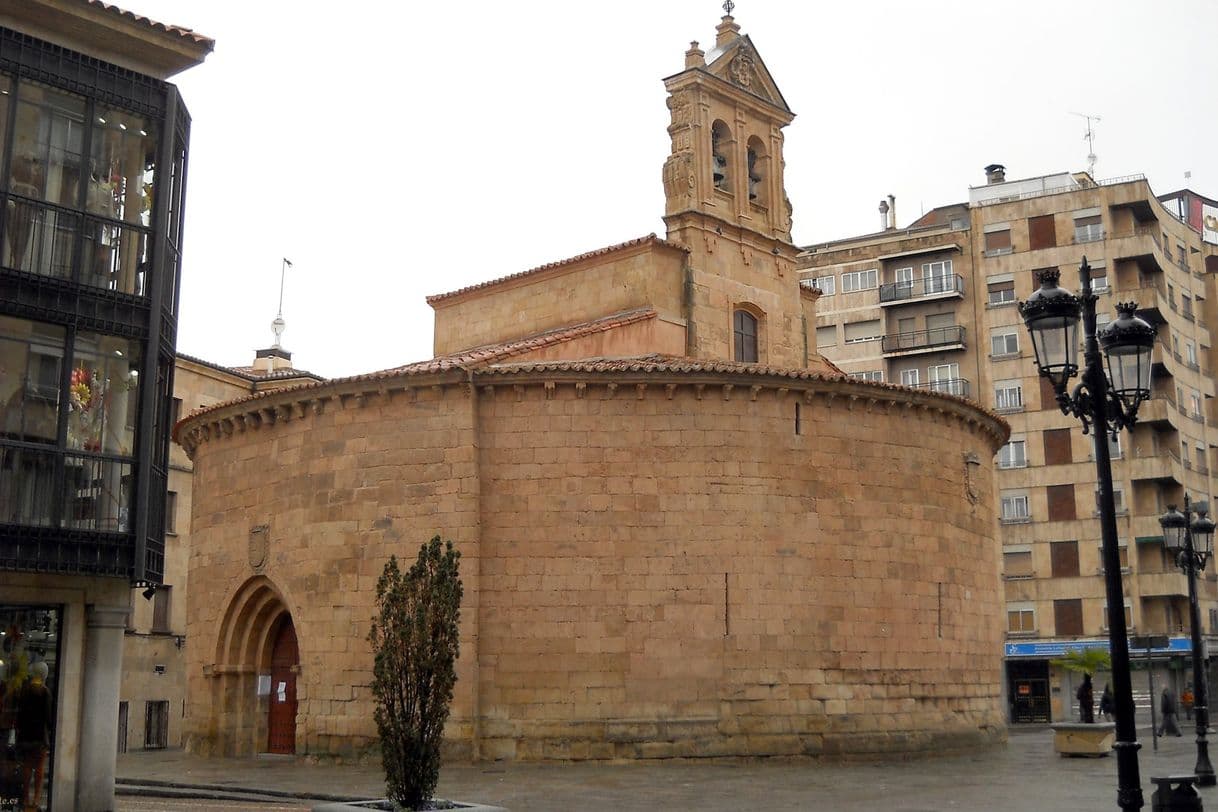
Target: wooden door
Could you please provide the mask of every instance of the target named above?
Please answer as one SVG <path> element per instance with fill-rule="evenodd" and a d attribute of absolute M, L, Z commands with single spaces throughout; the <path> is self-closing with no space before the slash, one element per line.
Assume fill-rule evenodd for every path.
<path fill-rule="evenodd" d="M 295 754 L 295 742 L 297 704 L 296 689 L 296 667 L 298 663 L 298 647 L 293 623 L 289 619 L 283 622 L 275 637 L 271 659 L 271 691 L 268 715 L 268 752 L 280 754 Z"/>

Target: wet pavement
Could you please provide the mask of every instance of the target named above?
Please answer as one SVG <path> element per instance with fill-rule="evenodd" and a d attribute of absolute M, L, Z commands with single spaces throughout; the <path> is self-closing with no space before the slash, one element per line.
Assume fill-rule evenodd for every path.
<path fill-rule="evenodd" d="M 506 807 L 514 812 L 605 812 L 645 808 L 729 812 L 748 810 L 824 810 L 903 812 L 939 812 L 943 810 L 985 810 L 989 812 L 1086 812 L 1116 809 L 1116 758 L 1063 758 L 1052 751 L 1052 732 L 1045 726 L 1012 728 L 1008 745 L 949 757 L 849 763 L 793 759 L 668 760 L 650 762 L 533 764 L 494 762 L 446 765 L 442 770 L 437 796 Z M 189 809 L 282 811 L 307 809 L 313 800 L 384 797 L 384 785 L 378 765 L 311 763 L 302 758 L 206 759 L 177 750 L 130 752 L 118 757 L 119 795 L 116 808 L 122 812 Z M 1141 773 L 1146 810 L 1151 810 L 1151 777 L 1192 773 L 1195 760 L 1195 740 L 1191 730 L 1183 737 L 1160 740 L 1158 753 L 1152 749 L 1149 729 L 1139 732 Z M 214 800 L 163 799 L 157 807 L 157 793 L 196 793 Z M 1218 810 L 1218 788 L 1200 790 L 1205 803 Z"/>

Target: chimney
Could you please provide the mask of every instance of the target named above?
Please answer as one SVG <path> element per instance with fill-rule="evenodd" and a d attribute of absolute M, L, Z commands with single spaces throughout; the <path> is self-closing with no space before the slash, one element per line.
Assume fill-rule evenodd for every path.
<path fill-rule="evenodd" d="M 888 222 L 889 224 L 889 206 L 888 202 L 882 199 L 879 204 L 878 208 L 881 218 L 881 230 L 887 230 L 889 227 Z"/>
<path fill-rule="evenodd" d="M 895 230 L 897 226 L 895 211 L 895 196 L 889 193 L 888 198 L 888 226 L 889 230 Z"/>
<path fill-rule="evenodd" d="M 987 185 L 997 184 L 1005 182 L 1005 167 L 1000 164 L 992 164 L 985 167 L 984 170 L 986 173 Z"/>

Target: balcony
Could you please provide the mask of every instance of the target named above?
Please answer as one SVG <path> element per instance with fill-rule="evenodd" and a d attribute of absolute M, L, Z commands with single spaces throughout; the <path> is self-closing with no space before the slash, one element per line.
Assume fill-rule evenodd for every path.
<path fill-rule="evenodd" d="M 1144 402 L 1139 408 L 1137 418 L 1139 424 L 1168 423 L 1169 404 L 1174 410 L 1174 404 L 1162 396 L 1154 396 L 1151 400 Z"/>
<path fill-rule="evenodd" d="M 911 385 L 910 388 L 948 394 L 966 398 L 970 397 L 970 384 L 967 379 L 959 378 L 933 381 Z"/>
<path fill-rule="evenodd" d="M 964 281 L 962 276 L 953 274 L 949 276 L 929 277 L 907 281 L 887 283 L 880 287 L 880 306 L 890 306 L 913 302 L 951 298 L 962 299 L 964 294 Z"/>
<path fill-rule="evenodd" d="M 1179 570 L 1158 572 L 1140 572 L 1137 576 L 1139 591 L 1143 598 L 1158 597 L 1187 597 L 1188 593 L 1187 577 Z"/>
<path fill-rule="evenodd" d="M 885 334 L 882 339 L 882 352 L 885 357 L 894 357 L 949 350 L 965 349 L 964 334 L 966 328 L 957 325 L 953 326 L 901 333 Z"/>
<path fill-rule="evenodd" d="M 1183 475 L 1181 469 L 1181 463 L 1176 454 L 1169 450 L 1165 450 L 1153 455 L 1131 457 L 1124 462 L 1125 471 L 1131 480 L 1138 481 L 1151 480 L 1183 482 Z"/>
<path fill-rule="evenodd" d="M 1159 235 L 1159 228 L 1157 224 L 1135 226 L 1131 229 L 1110 234 L 1108 244 L 1114 261 L 1131 260 L 1135 262 L 1143 273 L 1163 273 L 1163 266 L 1159 259 L 1162 253 Z"/>

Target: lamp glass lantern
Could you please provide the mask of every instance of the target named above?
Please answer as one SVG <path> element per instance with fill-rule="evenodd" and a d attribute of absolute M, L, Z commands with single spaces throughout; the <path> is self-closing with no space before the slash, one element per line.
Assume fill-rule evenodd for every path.
<path fill-rule="evenodd" d="M 1188 524 L 1184 514 L 1177 510 L 1175 505 L 1169 505 L 1167 512 L 1160 517 L 1159 522 L 1163 531 L 1164 547 L 1170 553 L 1177 554 L 1185 548 L 1185 537 Z"/>
<path fill-rule="evenodd" d="M 1213 550 L 1213 538 L 1216 525 L 1214 521 L 1206 516 L 1203 511 L 1198 511 L 1199 515 L 1193 522 L 1191 527 L 1194 552 L 1199 555 L 1203 562 L 1208 559 Z"/>
<path fill-rule="evenodd" d="M 1057 392 L 1063 391 L 1067 381 L 1078 372 L 1079 333 L 1081 306 L 1080 298 L 1058 287 L 1059 271 L 1052 269 L 1040 273 L 1041 287 L 1020 305 L 1020 311 L 1031 336 L 1039 373 L 1049 379 Z"/>
<path fill-rule="evenodd" d="M 1137 304 L 1132 302 L 1117 304 L 1118 318 L 1099 331 L 1098 339 L 1103 348 L 1107 366 L 1110 389 L 1120 400 L 1129 413 L 1135 413 L 1139 405 L 1150 398 L 1152 352 L 1156 333 L 1154 328 L 1147 322 L 1135 315 Z"/>

